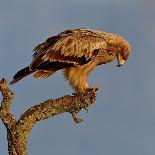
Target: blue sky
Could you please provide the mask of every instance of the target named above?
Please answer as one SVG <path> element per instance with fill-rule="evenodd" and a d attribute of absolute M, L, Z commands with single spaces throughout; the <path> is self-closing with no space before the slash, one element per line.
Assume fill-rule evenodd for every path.
<path fill-rule="evenodd" d="M 81 154 L 98 155 L 147 155 L 155 155 L 155 73 L 155 63 L 154 59 L 155 41 L 154 37 L 155 35 L 155 0 L 80 0 L 76 1 L 72 0 L 66 0 L 62 1 L 58 0 L 35 0 L 31 1 L 17 0 L 11 1 L 5 0 L 1 0 L 0 11 L 0 78 L 5 77 L 9 82 L 18 70 L 28 65 L 31 61 L 31 57 L 33 53 L 33 48 L 38 44 L 42 42 L 48 37 L 69 28 L 85 27 L 119 34 L 126 38 L 131 45 L 132 50 L 132 54 L 130 58 L 123 67 L 117 68 L 115 62 L 99 67 L 90 75 L 89 82 L 92 86 L 96 84 L 100 87 L 97 98 L 96 104 L 90 107 L 88 114 L 84 111 L 79 114 L 84 118 L 84 122 L 78 125 L 74 124 L 70 114 L 66 113 L 40 122 L 35 125 L 28 139 L 28 150 L 29 154 L 48 155 L 52 154 L 77 155 Z M 63 76 L 58 72 L 51 78 L 43 80 L 38 80 L 34 79 L 30 76 L 13 86 L 11 86 L 15 94 L 14 103 L 11 110 L 17 118 L 28 108 L 49 98 L 54 98 L 73 93 L 67 82 L 63 80 Z M 6 129 L 0 121 L 0 154 L 7 155 Z"/>

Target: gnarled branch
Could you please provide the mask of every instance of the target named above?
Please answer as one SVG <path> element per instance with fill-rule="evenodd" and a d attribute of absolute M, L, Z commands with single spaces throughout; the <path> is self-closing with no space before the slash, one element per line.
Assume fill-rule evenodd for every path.
<path fill-rule="evenodd" d="M 71 113 L 72 116 L 75 122 L 75 123 L 79 123 L 83 120 L 82 119 L 78 117 L 77 113 L 83 108 L 87 110 L 88 106 L 94 103 L 95 103 L 96 97 L 96 93 L 98 89 L 99 88 L 92 88 L 82 93 L 76 93 L 70 96 L 71 95 L 64 96 L 57 99 L 50 99 L 34 106 L 27 110 L 24 114 L 20 116 L 19 120 L 16 120 L 14 116 L 12 115 L 10 111 L 10 107 L 12 103 L 14 95 L 12 91 L 8 88 L 7 83 L 5 79 L 0 80 L 0 90 L 2 93 L 3 99 L 1 103 L 0 110 L 0 117 L 2 120 L 7 130 L 8 147 L 9 153 L 11 155 L 26 155 L 27 153 L 26 149 L 27 143 L 27 138 L 33 126 L 36 122 L 62 113 L 67 112 Z"/>

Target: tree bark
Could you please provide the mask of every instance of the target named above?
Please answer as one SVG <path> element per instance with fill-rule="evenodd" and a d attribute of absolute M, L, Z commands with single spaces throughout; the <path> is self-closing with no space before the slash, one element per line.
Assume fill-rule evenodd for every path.
<path fill-rule="evenodd" d="M 12 155 L 27 155 L 27 140 L 28 136 L 31 131 L 34 124 L 38 121 L 49 118 L 62 113 L 67 112 L 71 113 L 72 116 L 75 123 L 79 123 L 83 120 L 82 119 L 78 117 L 77 113 L 82 109 L 83 109 L 87 110 L 88 106 L 96 102 L 96 95 L 98 88 L 91 88 L 85 92 L 81 93 L 76 93 L 72 95 L 68 95 L 61 97 L 57 99 L 49 99 L 32 107 L 26 111 L 25 111 L 23 115 L 20 116 L 19 120 L 16 120 L 16 119 L 10 111 L 10 107 L 13 102 L 13 99 L 14 95 L 7 85 L 6 79 L 2 79 L 0 82 L 0 90 L 2 94 L 3 98 L 0 108 L 0 117 L 2 120 L 7 130 L 8 150 L 9 154 Z"/>

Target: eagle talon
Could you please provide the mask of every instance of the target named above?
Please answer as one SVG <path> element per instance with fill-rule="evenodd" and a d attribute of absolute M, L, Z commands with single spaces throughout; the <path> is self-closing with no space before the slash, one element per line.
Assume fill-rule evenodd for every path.
<path fill-rule="evenodd" d="M 73 121 L 75 121 L 75 123 L 80 123 L 84 120 L 83 119 L 77 118 Z"/>

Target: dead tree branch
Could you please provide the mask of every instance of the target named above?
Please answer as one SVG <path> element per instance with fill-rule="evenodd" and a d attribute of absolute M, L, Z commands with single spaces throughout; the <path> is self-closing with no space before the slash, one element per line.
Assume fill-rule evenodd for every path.
<path fill-rule="evenodd" d="M 75 122 L 75 123 L 79 123 L 83 120 L 82 119 L 78 117 L 77 113 L 82 109 L 86 109 L 87 111 L 88 106 L 94 103 L 95 103 L 96 97 L 97 88 L 92 88 L 85 92 L 81 93 L 77 93 L 70 96 L 71 95 L 64 96 L 57 99 L 50 99 L 42 103 L 36 105 L 27 110 L 24 114 L 20 116 L 19 120 L 16 120 L 14 116 L 11 114 L 10 109 L 11 103 L 12 105 L 14 95 L 12 91 L 8 88 L 7 83 L 5 79 L 0 80 L 0 90 L 2 94 L 3 98 L 0 108 L 0 117 L 2 120 L 7 130 L 8 150 L 10 155 L 27 155 L 26 146 L 27 148 L 27 139 L 29 134 L 32 129 L 33 125 L 38 121 L 49 118 L 62 113 L 67 112 L 71 113 L 72 116 Z"/>

